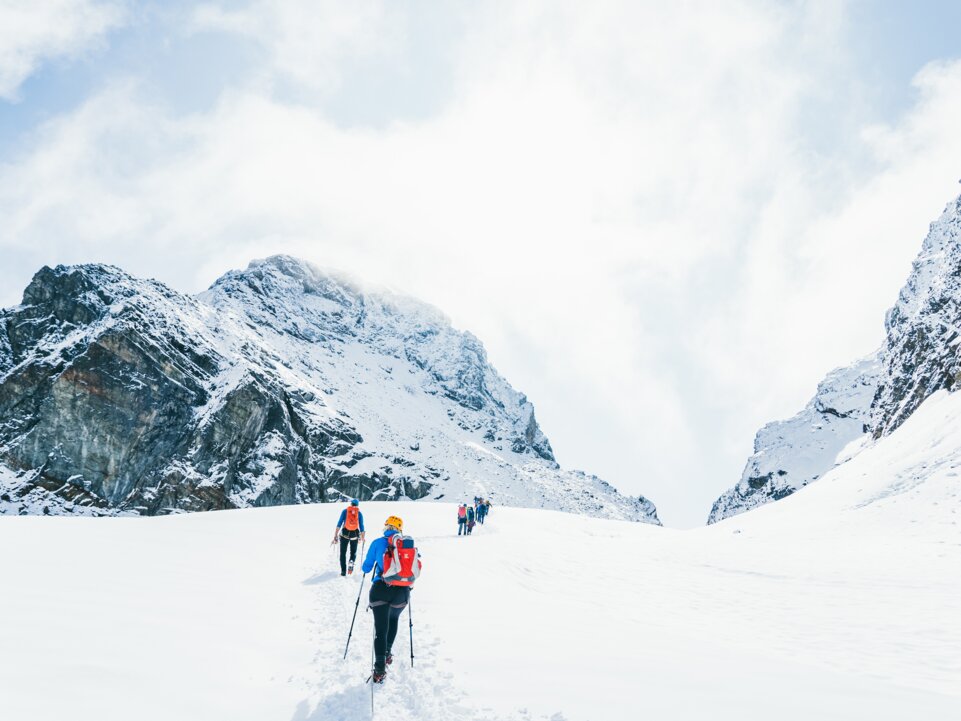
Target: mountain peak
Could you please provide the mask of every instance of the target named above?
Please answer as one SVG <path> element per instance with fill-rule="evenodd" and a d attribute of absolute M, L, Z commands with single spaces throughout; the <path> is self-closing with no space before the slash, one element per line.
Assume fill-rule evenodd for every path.
<path fill-rule="evenodd" d="M 197 297 L 182 295 L 158 282 L 137 279 L 112 266 L 86 265 L 41 270 L 25 294 L 26 303 L 0 313 L 0 471 L 0 513 L 160 513 L 361 498 L 387 500 L 490 498 L 496 504 L 542 507 L 657 523 L 656 510 L 646 499 L 624 497 L 597 477 L 561 470 L 535 417 L 533 405 L 493 368 L 479 339 L 453 327 L 441 312 L 414 299 L 389 292 L 362 290 L 357 282 L 289 256 L 273 256 L 228 273 Z"/>
<path fill-rule="evenodd" d="M 941 389 L 954 391 L 961 376 L 961 357 L 957 352 L 961 339 L 961 196 L 949 203 L 940 217 L 931 224 L 896 304 L 885 315 L 886 339 L 877 353 L 846 368 L 835 370 L 819 385 L 817 394 L 805 409 L 791 419 L 770 424 L 759 430 L 755 443 L 755 454 L 749 458 L 740 482 L 716 500 L 709 519 L 710 523 L 786 496 L 824 475 L 840 462 L 848 461 L 852 454 L 837 455 L 848 445 L 869 434 L 875 440 L 892 433 L 914 413 L 927 398 Z"/>

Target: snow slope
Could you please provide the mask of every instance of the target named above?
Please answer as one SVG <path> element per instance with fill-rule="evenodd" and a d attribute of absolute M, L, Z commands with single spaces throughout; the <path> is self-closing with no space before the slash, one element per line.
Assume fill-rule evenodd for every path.
<path fill-rule="evenodd" d="M 691 532 L 540 510 L 498 507 L 471 539 L 455 536 L 454 505 L 439 503 L 364 503 L 371 528 L 385 514 L 400 512 L 423 552 L 425 571 L 413 596 L 416 665 L 408 667 L 406 625 L 398 636 L 396 664 L 386 686 L 376 690 L 377 719 L 429 721 L 511 719 L 598 720 L 635 718 L 733 720 L 957 720 L 961 713 L 961 396 L 939 392 L 927 400 L 900 428 L 786 500 Z M 360 579 L 339 577 L 328 543 L 339 506 L 322 504 L 149 518 L 0 517 L 0 546 L 5 549 L 0 684 L 5 719 L 85 721 L 199 719 L 206 721 L 350 721 L 370 718 L 368 686 L 370 617 L 361 609 L 348 661 L 340 659 Z"/>

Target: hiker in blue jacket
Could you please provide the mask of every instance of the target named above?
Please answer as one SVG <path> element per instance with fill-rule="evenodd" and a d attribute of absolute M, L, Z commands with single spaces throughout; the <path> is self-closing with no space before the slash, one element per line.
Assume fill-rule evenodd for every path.
<path fill-rule="evenodd" d="M 381 683 L 386 675 L 386 665 L 391 664 L 393 659 L 391 649 L 397 633 L 399 617 L 409 601 L 410 588 L 403 586 L 391 586 L 384 583 L 381 577 L 383 572 L 383 558 L 388 549 L 388 538 L 401 532 L 403 528 L 403 520 L 396 516 L 389 516 L 385 522 L 383 535 L 372 542 L 362 566 L 364 574 L 374 571 L 369 596 L 369 606 L 373 614 L 375 633 L 374 645 L 375 661 L 372 678 L 375 683 Z"/>
<path fill-rule="evenodd" d="M 340 543 L 340 556 L 341 576 L 352 574 L 356 557 L 358 541 L 365 541 L 365 531 L 363 514 L 359 511 L 359 499 L 352 499 L 349 505 L 341 513 L 336 527 L 332 544 Z M 348 546 L 350 550 L 349 565 L 346 558 Z"/>

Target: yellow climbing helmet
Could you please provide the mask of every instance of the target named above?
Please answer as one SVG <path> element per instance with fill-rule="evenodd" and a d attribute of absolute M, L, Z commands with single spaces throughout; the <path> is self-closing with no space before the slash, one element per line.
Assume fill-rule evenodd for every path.
<path fill-rule="evenodd" d="M 392 515 L 387 518 L 384 525 L 387 527 L 393 528 L 399 532 L 403 530 L 403 522 L 401 518 L 397 516 Z"/>

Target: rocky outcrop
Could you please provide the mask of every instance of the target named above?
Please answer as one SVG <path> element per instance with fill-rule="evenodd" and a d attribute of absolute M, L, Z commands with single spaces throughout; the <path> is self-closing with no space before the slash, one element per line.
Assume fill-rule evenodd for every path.
<path fill-rule="evenodd" d="M 739 483 L 715 500 L 708 520 L 709 524 L 773 501 L 780 500 L 819 478 L 836 465 L 839 453 L 850 443 L 863 435 L 880 374 L 880 364 L 875 354 L 850 367 L 834 370 L 819 385 L 815 395 L 803 410 L 788 420 L 769 423 L 757 433 L 754 443 L 755 453 L 748 460 Z"/>
<path fill-rule="evenodd" d="M 198 298 L 183 295 L 157 282 L 136 279 L 109 265 L 42 268 L 25 291 L 22 304 L 0 314 L 0 513 L 161 513 L 340 500 L 351 497 L 385 500 L 486 496 L 499 503 L 548 507 L 656 522 L 656 513 L 647 500 L 625 498 L 597 478 L 561 470 L 525 396 L 513 390 L 489 364 L 482 344 L 472 335 L 455 330 L 439 311 L 409 298 L 360 288 L 355 282 L 281 255 L 225 275 Z"/>
<path fill-rule="evenodd" d="M 887 335 L 883 353 L 883 372 L 872 410 L 870 423 L 873 436 L 877 438 L 894 430 L 931 394 L 942 389 L 955 390 L 961 372 L 961 357 L 957 351 L 961 339 L 961 197 L 946 207 L 941 217 L 931 225 L 907 282 L 901 291 L 897 303 L 887 314 L 885 324 Z"/>
<path fill-rule="evenodd" d="M 954 391 L 961 376 L 961 359 L 957 350 L 961 341 L 961 197 L 949 204 L 940 218 L 933 223 L 895 306 L 885 316 L 886 339 L 877 354 L 850 367 L 832 372 L 819 387 L 817 395 L 802 412 L 790 420 L 766 425 L 755 438 L 755 453 L 749 460 L 739 483 L 714 501 L 708 524 L 787 496 L 820 477 L 836 465 L 838 452 L 861 435 L 877 439 L 894 431 L 934 392 L 944 389 Z"/>

